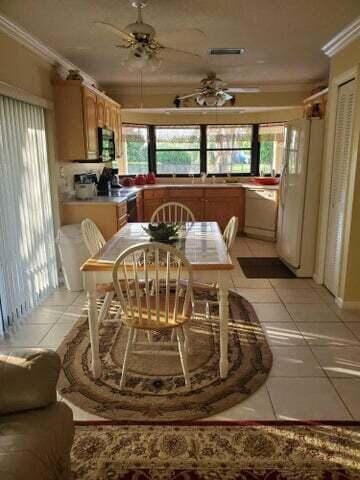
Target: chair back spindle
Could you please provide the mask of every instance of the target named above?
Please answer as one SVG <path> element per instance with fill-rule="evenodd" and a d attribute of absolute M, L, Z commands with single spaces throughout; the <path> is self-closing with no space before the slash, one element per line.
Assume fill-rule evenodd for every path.
<path fill-rule="evenodd" d="M 173 223 L 194 222 L 195 218 L 193 213 L 187 206 L 177 202 L 169 202 L 160 206 L 156 209 L 152 215 L 151 219 L 151 223 Z"/>
<path fill-rule="evenodd" d="M 115 289 L 124 314 L 123 320 L 126 325 L 138 328 L 153 329 L 174 328 L 174 326 L 182 324 L 184 319 L 189 313 L 192 286 L 193 282 L 192 268 L 185 256 L 174 247 L 156 242 L 147 242 L 130 247 L 120 254 L 113 267 L 113 280 Z M 186 288 L 184 293 L 184 283 Z"/>

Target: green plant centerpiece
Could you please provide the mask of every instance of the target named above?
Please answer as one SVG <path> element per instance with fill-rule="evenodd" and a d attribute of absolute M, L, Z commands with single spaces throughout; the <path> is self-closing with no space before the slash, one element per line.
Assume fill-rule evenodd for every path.
<path fill-rule="evenodd" d="M 178 233 L 181 225 L 177 223 L 159 223 L 153 224 L 149 223 L 148 227 L 143 227 L 143 230 L 150 236 L 153 241 L 163 242 L 166 243 L 170 243 L 177 240 L 179 236 Z"/>

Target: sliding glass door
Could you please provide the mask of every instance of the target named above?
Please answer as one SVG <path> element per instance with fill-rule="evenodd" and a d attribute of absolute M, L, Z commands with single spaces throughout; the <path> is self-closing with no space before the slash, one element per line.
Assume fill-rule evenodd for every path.
<path fill-rule="evenodd" d="M 0 281 L 1 319 L 0 334 L 4 332 L 16 319 L 37 304 L 41 298 L 57 285 L 57 274 L 47 152 L 44 109 L 0 95 Z"/>

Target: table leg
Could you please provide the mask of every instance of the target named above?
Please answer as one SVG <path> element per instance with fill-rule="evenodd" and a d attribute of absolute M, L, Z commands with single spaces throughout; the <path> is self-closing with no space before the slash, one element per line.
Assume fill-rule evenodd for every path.
<path fill-rule="evenodd" d="M 230 272 L 223 272 L 219 271 L 218 274 L 219 302 L 219 311 L 220 333 L 220 378 L 226 378 L 228 373 L 228 333 L 229 311 L 229 305 L 228 296 L 229 294 L 227 277 L 230 276 Z"/>
<path fill-rule="evenodd" d="M 84 286 L 85 290 L 87 293 L 88 303 L 88 307 L 89 333 L 91 346 L 92 360 L 92 368 L 93 374 L 95 379 L 100 377 L 101 373 L 101 367 L 99 355 L 99 349 L 98 316 L 97 307 L 96 284 L 96 272 L 88 271 L 83 272 Z"/>

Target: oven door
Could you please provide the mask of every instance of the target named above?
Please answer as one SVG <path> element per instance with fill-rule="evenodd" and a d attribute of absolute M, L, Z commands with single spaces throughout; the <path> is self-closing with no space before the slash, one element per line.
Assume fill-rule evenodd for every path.
<path fill-rule="evenodd" d="M 128 222 L 137 222 L 137 209 L 136 194 L 127 198 L 127 206 Z"/>

